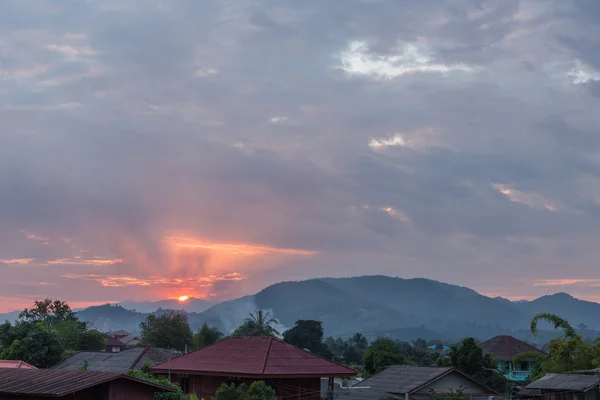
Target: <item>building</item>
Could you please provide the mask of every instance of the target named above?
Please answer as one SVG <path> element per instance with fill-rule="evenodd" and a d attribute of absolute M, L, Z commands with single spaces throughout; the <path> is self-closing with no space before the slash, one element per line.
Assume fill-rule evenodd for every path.
<path fill-rule="evenodd" d="M 539 357 L 546 354 L 536 347 L 519 340 L 511 336 L 502 335 L 493 338 L 480 344 L 480 346 L 485 353 L 493 355 L 497 362 L 497 369 L 508 379 L 515 382 L 523 382 L 528 379 L 535 363 Z M 526 356 L 515 365 L 514 359 L 519 355 Z"/>
<path fill-rule="evenodd" d="M 115 332 L 114 332 L 108 335 L 118 339 L 120 339 L 127 336 L 133 336 L 128 332 L 123 330 L 119 330 Z"/>
<path fill-rule="evenodd" d="M 200 398 L 208 399 L 213 397 L 220 386 L 225 383 L 244 383 L 248 385 L 260 379 L 275 389 L 278 398 L 289 400 L 297 399 L 310 400 L 317 400 L 321 398 L 321 378 L 328 377 L 330 391 L 334 388 L 333 381 L 335 377 L 350 377 L 356 375 L 356 371 L 344 366 L 288 344 L 278 339 L 270 337 L 229 337 L 215 344 L 179 357 L 153 367 L 152 371 L 157 374 L 170 375 L 173 382 L 179 384 L 186 393 L 194 393 Z"/>
<path fill-rule="evenodd" d="M 125 373 L 131 369 L 138 370 L 147 362 L 150 366 L 164 362 L 177 356 L 178 355 L 167 350 L 148 346 L 138 346 L 115 353 L 87 351 L 82 351 L 63 361 L 56 365 L 51 369 L 66 370 L 79 370 L 85 366 L 88 371 L 97 371 L 119 373 Z"/>
<path fill-rule="evenodd" d="M 572 374 L 547 374 L 539 380 L 533 382 L 525 387 L 525 389 L 532 390 L 540 390 L 541 394 L 540 398 L 544 400 L 600 400 L 600 376 L 594 375 Z"/>
<path fill-rule="evenodd" d="M 18 360 L 0 360 L 0 369 L 36 369 L 38 368 L 34 366 L 22 361 Z"/>
<path fill-rule="evenodd" d="M 173 392 L 174 389 L 148 382 L 124 375 L 92 371 L 66 371 L 46 369 L 0 369 L 0 399 L 5 400 L 46 400 L 50 398 L 55 398 L 73 400 L 153 400 L 155 392 Z"/>
<path fill-rule="evenodd" d="M 431 396 L 433 392 L 443 396 L 447 394 L 462 391 L 464 397 L 472 399 L 488 399 L 496 395 L 495 391 L 474 379 L 468 375 L 453 367 L 423 367 L 408 365 L 393 365 L 353 386 L 339 390 L 337 400 L 379 400 L 385 398 L 402 400 L 417 399 Z"/>
<path fill-rule="evenodd" d="M 105 351 L 110 353 L 114 353 L 119 352 L 125 347 L 125 344 L 115 337 L 109 336 L 106 338 L 106 347 Z"/>

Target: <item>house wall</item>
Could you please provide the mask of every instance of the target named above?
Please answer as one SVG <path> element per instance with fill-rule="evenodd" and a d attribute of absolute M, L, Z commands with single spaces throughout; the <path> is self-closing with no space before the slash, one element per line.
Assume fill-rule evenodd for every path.
<path fill-rule="evenodd" d="M 110 383 L 108 400 L 153 400 L 156 388 L 136 382 L 125 380 L 117 380 Z"/>
<path fill-rule="evenodd" d="M 457 391 L 462 386 L 465 394 L 485 394 L 489 393 L 489 390 L 464 376 L 456 372 L 453 372 L 440 379 L 434 381 L 416 393 L 423 394 L 428 393 L 432 389 L 440 393 L 446 393 L 452 391 L 450 390 Z"/>
<path fill-rule="evenodd" d="M 69 400 L 114 400 L 108 397 L 109 395 L 109 388 L 108 384 L 104 384 L 89 388 L 60 398 L 62 399 Z M 20 395 L 18 396 L 12 395 L 0 395 L 1 400 L 48 400 L 48 396 L 24 396 Z"/>
<path fill-rule="evenodd" d="M 600 398 L 599 388 L 594 388 L 587 392 L 577 391 L 555 390 L 542 390 L 542 399 L 545 400 L 599 400 Z"/>
<path fill-rule="evenodd" d="M 229 384 L 234 383 L 239 384 L 244 383 L 247 387 L 257 379 L 199 375 L 184 377 L 172 374 L 171 381 L 180 385 L 186 393 L 194 393 L 200 398 L 209 399 L 213 397 L 220 386 L 225 383 Z M 278 379 L 264 379 L 265 383 L 275 389 L 277 398 L 284 398 L 288 400 L 300 399 L 305 400 L 317 400 L 321 398 L 321 380 L 318 378 Z"/>

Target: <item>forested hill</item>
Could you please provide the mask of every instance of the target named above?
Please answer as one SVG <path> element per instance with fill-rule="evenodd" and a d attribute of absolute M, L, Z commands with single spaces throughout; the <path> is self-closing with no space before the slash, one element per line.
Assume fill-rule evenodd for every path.
<path fill-rule="evenodd" d="M 351 278 L 333 278 L 277 283 L 266 288 L 256 294 L 217 304 L 205 309 L 209 305 L 202 301 L 182 305 L 174 302 L 122 303 L 125 307 L 112 305 L 93 307 L 78 311 L 79 318 L 92 323 L 95 328 L 104 331 L 122 329 L 135 333 L 147 314 L 139 310 L 149 311 L 156 307 L 172 304 L 174 308 L 185 308 L 189 315 L 191 327 L 196 330 L 205 322 L 227 333 L 241 325 L 250 312 L 260 309 L 269 310 L 281 323 L 278 330 L 282 331 L 292 326 L 297 319 L 310 319 L 322 321 L 326 336 L 348 336 L 356 332 L 361 332 L 370 337 L 384 335 L 405 340 L 418 337 L 429 339 L 456 339 L 469 336 L 485 339 L 498 334 L 509 334 L 524 339 L 532 339 L 528 329 L 530 320 L 536 313 L 543 312 L 555 313 L 563 317 L 585 334 L 592 336 L 600 329 L 600 304 L 576 299 L 564 292 L 530 301 L 512 302 L 506 299 L 486 297 L 468 288 L 426 279 L 405 279 L 382 276 L 362 276 Z M 0 315 L 3 320 L 17 315 Z M 128 306 L 138 311 L 129 310 Z"/>

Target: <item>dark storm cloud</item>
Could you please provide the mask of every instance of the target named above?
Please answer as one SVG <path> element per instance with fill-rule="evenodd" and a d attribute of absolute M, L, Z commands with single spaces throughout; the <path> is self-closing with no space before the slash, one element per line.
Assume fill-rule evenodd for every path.
<path fill-rule="evenodd" d="M 44 279 L 62 290 L 72 281 L 83 281 L 97 300 L 124 296 L 115 275 L 155 282 L 159 279 L 242 273 L 242 283 L 223 280 L 208 284 L 220 297 L 252 291 L 269 279 L 378 272 L 452 280 L 464 275 L 472 277 L 460 283 L 491 289 L 471 273 L 479 268 L 493 275 L 496 268 L 522 270 L 523 265 L 545 265 L 549 279 L 567 279 L 569 274 L 593 279 L 591 243 L 598 237 L 598 206 L 600 199 L 598 120 L 600 69 L 593 16 L 600 10 L 594 1 L 457 0 L 421 1 L 363 0 L 305 1 L 283 4 L 278 1 L 107 0 L 80 2 L 8 2 L 2 3 L 1 78 L 0 215 L 0 259 L 14 281 L 28 282 L 33 270 L 44 269 Z M 175 234 L 213 243 L 255 244 L 320 253 L 307 258 L 225 260 L 223 255 L 205 250 L 188 252 L 165 245 L 164 237 Z M 496 291 L 509 290 L 512 282 L 498 280 Z M 22 230 L 49 239 L 48 244 L 28 237 Z M 92 260 L 122 260 L 102 267 Z M 560 268 L 568 257 L 569 273 Z M 127 288 L 149 296 L 136 285 Z M 76 260 L 84 261 L 74 273 Z"/>

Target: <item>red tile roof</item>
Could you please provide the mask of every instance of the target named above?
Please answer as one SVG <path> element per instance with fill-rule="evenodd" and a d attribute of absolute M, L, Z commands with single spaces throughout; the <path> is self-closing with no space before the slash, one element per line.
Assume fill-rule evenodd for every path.
<path fill-rule="evenodd" d="M 230 337 L 215 344 L 182 356 L 173 359 L 166 363 L 159 364 L 152 368 L 153 372 L 159 373 L 176 372 L 203 375 L 215 375 L 257 377 L 309 377 L 350 376 L 357 375 L 354 370 L 288 344 L 276 338 L 242 337 Z"/>
<path fill-rule="evenodd" d="M 112 373 L 93 371 L 73 371 L 42 369 L 0 369 L 0 399 L 5 395 L 23 395 L 51 397 L 60 397 L 86 389 L 95 386 L 119 379 L 127 380 L 154 387 L 160 392 L 175 391 L 172 388 L 140 380 L 129 376 Z"/>
<path fill-rule="evenodd" d="M 481 343 L 480 346 L 484 352 L 493 354 L 497 360 L 504 361 L 511 361 L 519 354 L 529 352 L 533 352 L 542 355 L 545 353 L 532 345 L 528 344 L 513 337 L 512 336 L 500 335 Z"/>
<path fill-rule="evenodd" d="M 18 360 L 0 360 L 0 368 L 17 369 L 36 369 L 38 368 L 34 366 L 22 361 Z"/>

